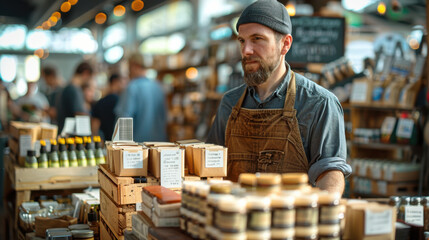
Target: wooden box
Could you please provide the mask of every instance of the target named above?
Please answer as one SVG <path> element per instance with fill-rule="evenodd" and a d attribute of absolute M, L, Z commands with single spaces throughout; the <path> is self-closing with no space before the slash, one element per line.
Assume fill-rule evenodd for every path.
<path fill-rule="evenodd" d="M 58 135 L 58 127 L 55 125 L 50 124 L 46 123 L 42 123 L 40 124 L 41 130 L 41 134 L 40 139 L 56 139 Z"/>
<path fill-rule="evenodd" d="M 114 203 L 112 199 L 109 198 L 102 188 L 100 191 L 100 206 L 101 212 L 104 217 L 105 222 L 107 223 L 110 229 L 114 232 L 116 236 L 123 236 L 124 230 L 132 230 L 132 215 L 137 214 L 137 208 L 136 204 L 132 204 L 118 205 Z"/>
<path fill-rule="evenodd" d="M 110 228 L 108 224 L 105 220 L 104 216 L 101 213 L 100 215 L 100 219 L 99 223 L 100 229 L 100 239 L 103 240 L 124 240 L 124 236 L 120 236 L 113 232 Z"/>
<path fill-rule="evenodd" d="M 193 157 L 194 171 L 197 176 L 204 177 L 226 177 L 227 173 L 227 148 L 220 146 L 195 145 L 193 149 Z"/>
<path fill-rule="evenodd" d="M 113 200 L 117 205 L 142 203 L 141 193 L 144 187 L 154 185 L 159 185 L 159 181 L 155 178 L 150 176 L 146 177 L 148 183 L 134 183 L 134 179 L 131 177 L 120 177 L 115 175 L 110 171 L 108 169 L 107 164 L 103 164 L 99 166 L 98 174 L 98 178 L 100 186 L 109 198 Z"/>
<path fill-rule="evenodd" d="M 98 166 L 84 167 L 53 168 L 35 169 L 20 167 L 8 159 L 5 163 L 5 168 L 11 180 L 12 186 L 16 191 L 27 190 L 44 190 L 61 189 L 84 188 L 91 186 L 95 187 L 99 185 L 97 179 L 97 170 Z"/>
<path fill-rule="evenodd" d="M 22 135 L 30 135 L 32 139 L 32 143 L 41 138 L 40 137 L 41 129 L 39 124 L 34 123 L 20 122 L 12 121 L 10 124 L 10 133 L 13 138 L 18 139 Z"/>

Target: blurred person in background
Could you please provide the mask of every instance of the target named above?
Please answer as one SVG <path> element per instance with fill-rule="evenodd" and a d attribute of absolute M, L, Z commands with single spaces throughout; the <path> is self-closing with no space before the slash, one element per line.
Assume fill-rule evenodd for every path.
<path fill-rule="evenodd" d="M 69 84 L 62 90 L 60 95 L 59 100 L 56 105 L 57 114 L 58 128 L 59 134 L 63 129 L 66 117 L 74 117 L 77 115 L 87 115 L 88 113 L 85 108 L 84 104 L 85 100 L 81 89 L 83 84 L 87 82 L 92 81 L 93 75 L 93 69 L 91 65 L 87 62 L 83 62 L 78 65 L 72 78 Z"/>
<path fill-rule="evenodd" d="M 142 55 L 138 54 L 133 54 L 128 60 L 130 82 L 124 93 L 121 96 L 118 104 L 114 110 L 118 117 L 133 117 L 133 133 L 134 141 L 140 142 L 149 141 L 168 141 L 166 130 L 167 124 L 167 118 L 165 96 L 161 85 L 157 81 L 146 77 L 146 71 Z"/>
<path fill-rule="evenodd" d="M 49 107 L 49 103 L 47 98 L 38 90 L 38 86 L 37 82 L 27 82 L 27 93 L 23 96 L 17 99 L 16 103 L 17 109 L 16 107 L 14 113 L 15 118 L 23 121 L 34 122 L 49 122 L 49 117 L 47 113 Z"/>
<path fill-rule="evenodd" d="M 109 85 L 107 91 L 107 95 L 98 101 L 94 106 L 92 110 L 92 120 L 91 118 L 92 133 L 96 135 L 98 134 L 104 137 L 104 140 L 111 140 L 113 133 L 116 121 L 116 115 L 114 110 L 119 100 L 119 96 L 126 86 L 126 79 L 118 74 L 112 74 L 109 79 Z"/>
<path fill-rule="evenodd" d="M 60 78 L 58 77 L 57 72 L 55 68 L 50 66 L 49 66 L 42 68 L 42 77 L 44 78 L 46 85 L 45 94 L 48 100 L 49 104 L 49 108 L 48 113 L 51 119 L 51 123 L 56 123 L 57 112 L 55 107 L 58 100 L 58 96 L 59 96 L 62 90 L 62 82 Z"/>
<path fill-rule="evenodd" d="M 93 80 L 92 80 L 82 84 L 82 90 L 84 98 L 84 107 L 86 112 L 91 113 L 93 105 L 95 104 L 95 98 L 96 86 L 96 82 Z"/>

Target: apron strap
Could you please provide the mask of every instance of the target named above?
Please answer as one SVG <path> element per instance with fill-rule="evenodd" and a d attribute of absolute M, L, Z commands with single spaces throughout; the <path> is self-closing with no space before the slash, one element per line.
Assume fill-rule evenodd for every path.
<path fill-rule="evenodd" d="M 245 97 L 248 90 L 248 88 L 246 87 L 238 102 L 237 103 L 233 108 L 231 114 L 231 116 L 234 120 L 238 115 L 239 113 Z"/>
<path fill-rule="evenodd" d="M 285 99 L 284 107 L 283 112 L 283 116 L 286 117 L 292 117 L 296 116 L 296 109 L 294 109 L 296 94 L 295 74 L 291 69 L 291 76 Z"/>

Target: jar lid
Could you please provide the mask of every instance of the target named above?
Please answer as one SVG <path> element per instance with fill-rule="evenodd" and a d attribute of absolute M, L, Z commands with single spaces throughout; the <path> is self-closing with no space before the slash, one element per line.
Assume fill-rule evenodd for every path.
<path fill-rule="evenodd" d="M 304 184 L 308 183 L 309 180 L 308 175 L 307 173 L 285 173 L 281 175 L 282 179 L 282 184 L 288 185 L 289 184 Z"/>
<path fill-rule="evenodd" d="M 229 194 L 231 191 L 232 184 L 230 183 L 226 183 L 226 182 L 224 183 L 217 183 L 210 185 L 210 192 L 213 193 L 220 193 Z"/>
<path fill-rule="evenodd" d="M 246 234 L 247 240 L 269 240 L 271 236 L 271 234 L 270 230 L 266 230 L 268 231 L 246 231 Z"/>
<path fill-rule="evenodd" d="M 274 195 L 272 196 L 271 197 L 271 206 L 272 208 L 281 207 L 293 207 L 294 205 L 295 197 L 291 195 L 290 196 L 284 195 L 285 196 L 279 195 Z"/>
<path fill-rule="evenodd" d="M 271 228 L 271 238 L 274 239 L 282 239 L 293 238 L 295 233 L 295 229 L 292 227 L 288 228 Z"/>
<path fill-rule="evenodd" d="M 196 193 L 198 195 L 202 197 L 207 197 L 208 193 L 209 195 L 210 189 L 210 185 L 206 184 L 202 185 L 197 186 Z"/>
<path fill-rule="evenodd" d="M 321 204 L 333 204 L 338 205 L 340 201 L 341 196 L 340 193 L 334 192 L 335 193 L 325 192 L 319 192 L 318 195 L 318 203 Z"/>
<path fill-rule="evenodd" d="M 317 225 L 315 226 L 304 227 L 302 226 L 295 226 L 295 236 L 298 237 L 316 237 L 318 233 L 318 229 Z"/>
<path fill-rule="evenodd" d="M 73 238 L 89 238 L 94 237 L 94 234 L 92 230 L 73 230 L 71 231 Z"/>
<path fill-rule="evenodd" d="M 222 196 L 219 201 L 219 205 L 218 206 L 219 210 L 224 211 L 230 212 L 245 213 L 246 211 L 246 200 L 243 198 L 231 197 L 233 198 L 226 196 Z"/>
<path fill-rule="evenodd" d="M 232 195 L 222 194 L 209 194 L 207 197 L 207 202 L 208 204 L 212 204 L 217 205 L 219 202 L 221 198 L 230 197 L 228 198 L 233 198 L 233 196 Z"/>
<path fill-rule="evenodd" d="M 318 227 L 318 231 L 319 235 L 335 235 L 335 236 L 339 235 L 340 231 L 340 225 L 338 224 L 319 224 Z"/>
<path fill-rule="evenodd" d="M 251 186 L 255 186 L 256 184 L 256 175 L 251 173 L 243 173 L 239 175 L 238 183 Z"/>
<path fill-rule="evenodd" d="M 295 206 L 310 206 L 315 207 L 317 206 L 318 196 L 319 195 L 312 193 L 314 194 L 310 194 L 300 195 L 296 196 L 295 201 Z"/>
<path fill-rule="evenodd" d="M 246 196 L 246 208 L 249 209 L 269 209 L 271 200 L 270 199 L 269 197 L 255 196 Z"/>
<path fill-rule="evenodd" d="M 89 225 L 85 224 L 72 224 L 74 225 L 70 225 L 67 227 L 71 230 L 88 230 L 90 229 Z"/>
<path fill-rule="evenodd" d="M 260 186 L 266 186 L 279 185 L 281 182 L 281 176 L 280 174 L 272 173 L 257 173 L 256 176 L 257 185 Z"/>

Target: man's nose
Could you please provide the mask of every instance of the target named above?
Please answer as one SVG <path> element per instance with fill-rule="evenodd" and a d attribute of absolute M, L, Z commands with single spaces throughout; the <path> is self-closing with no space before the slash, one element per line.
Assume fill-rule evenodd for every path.
<path fill-rule="evenodd" d="M 242 48 L 242 55 L 245 56 L 253 55 L 253 48 L 252 44 L 248 43 L 243 43 Z"/>

